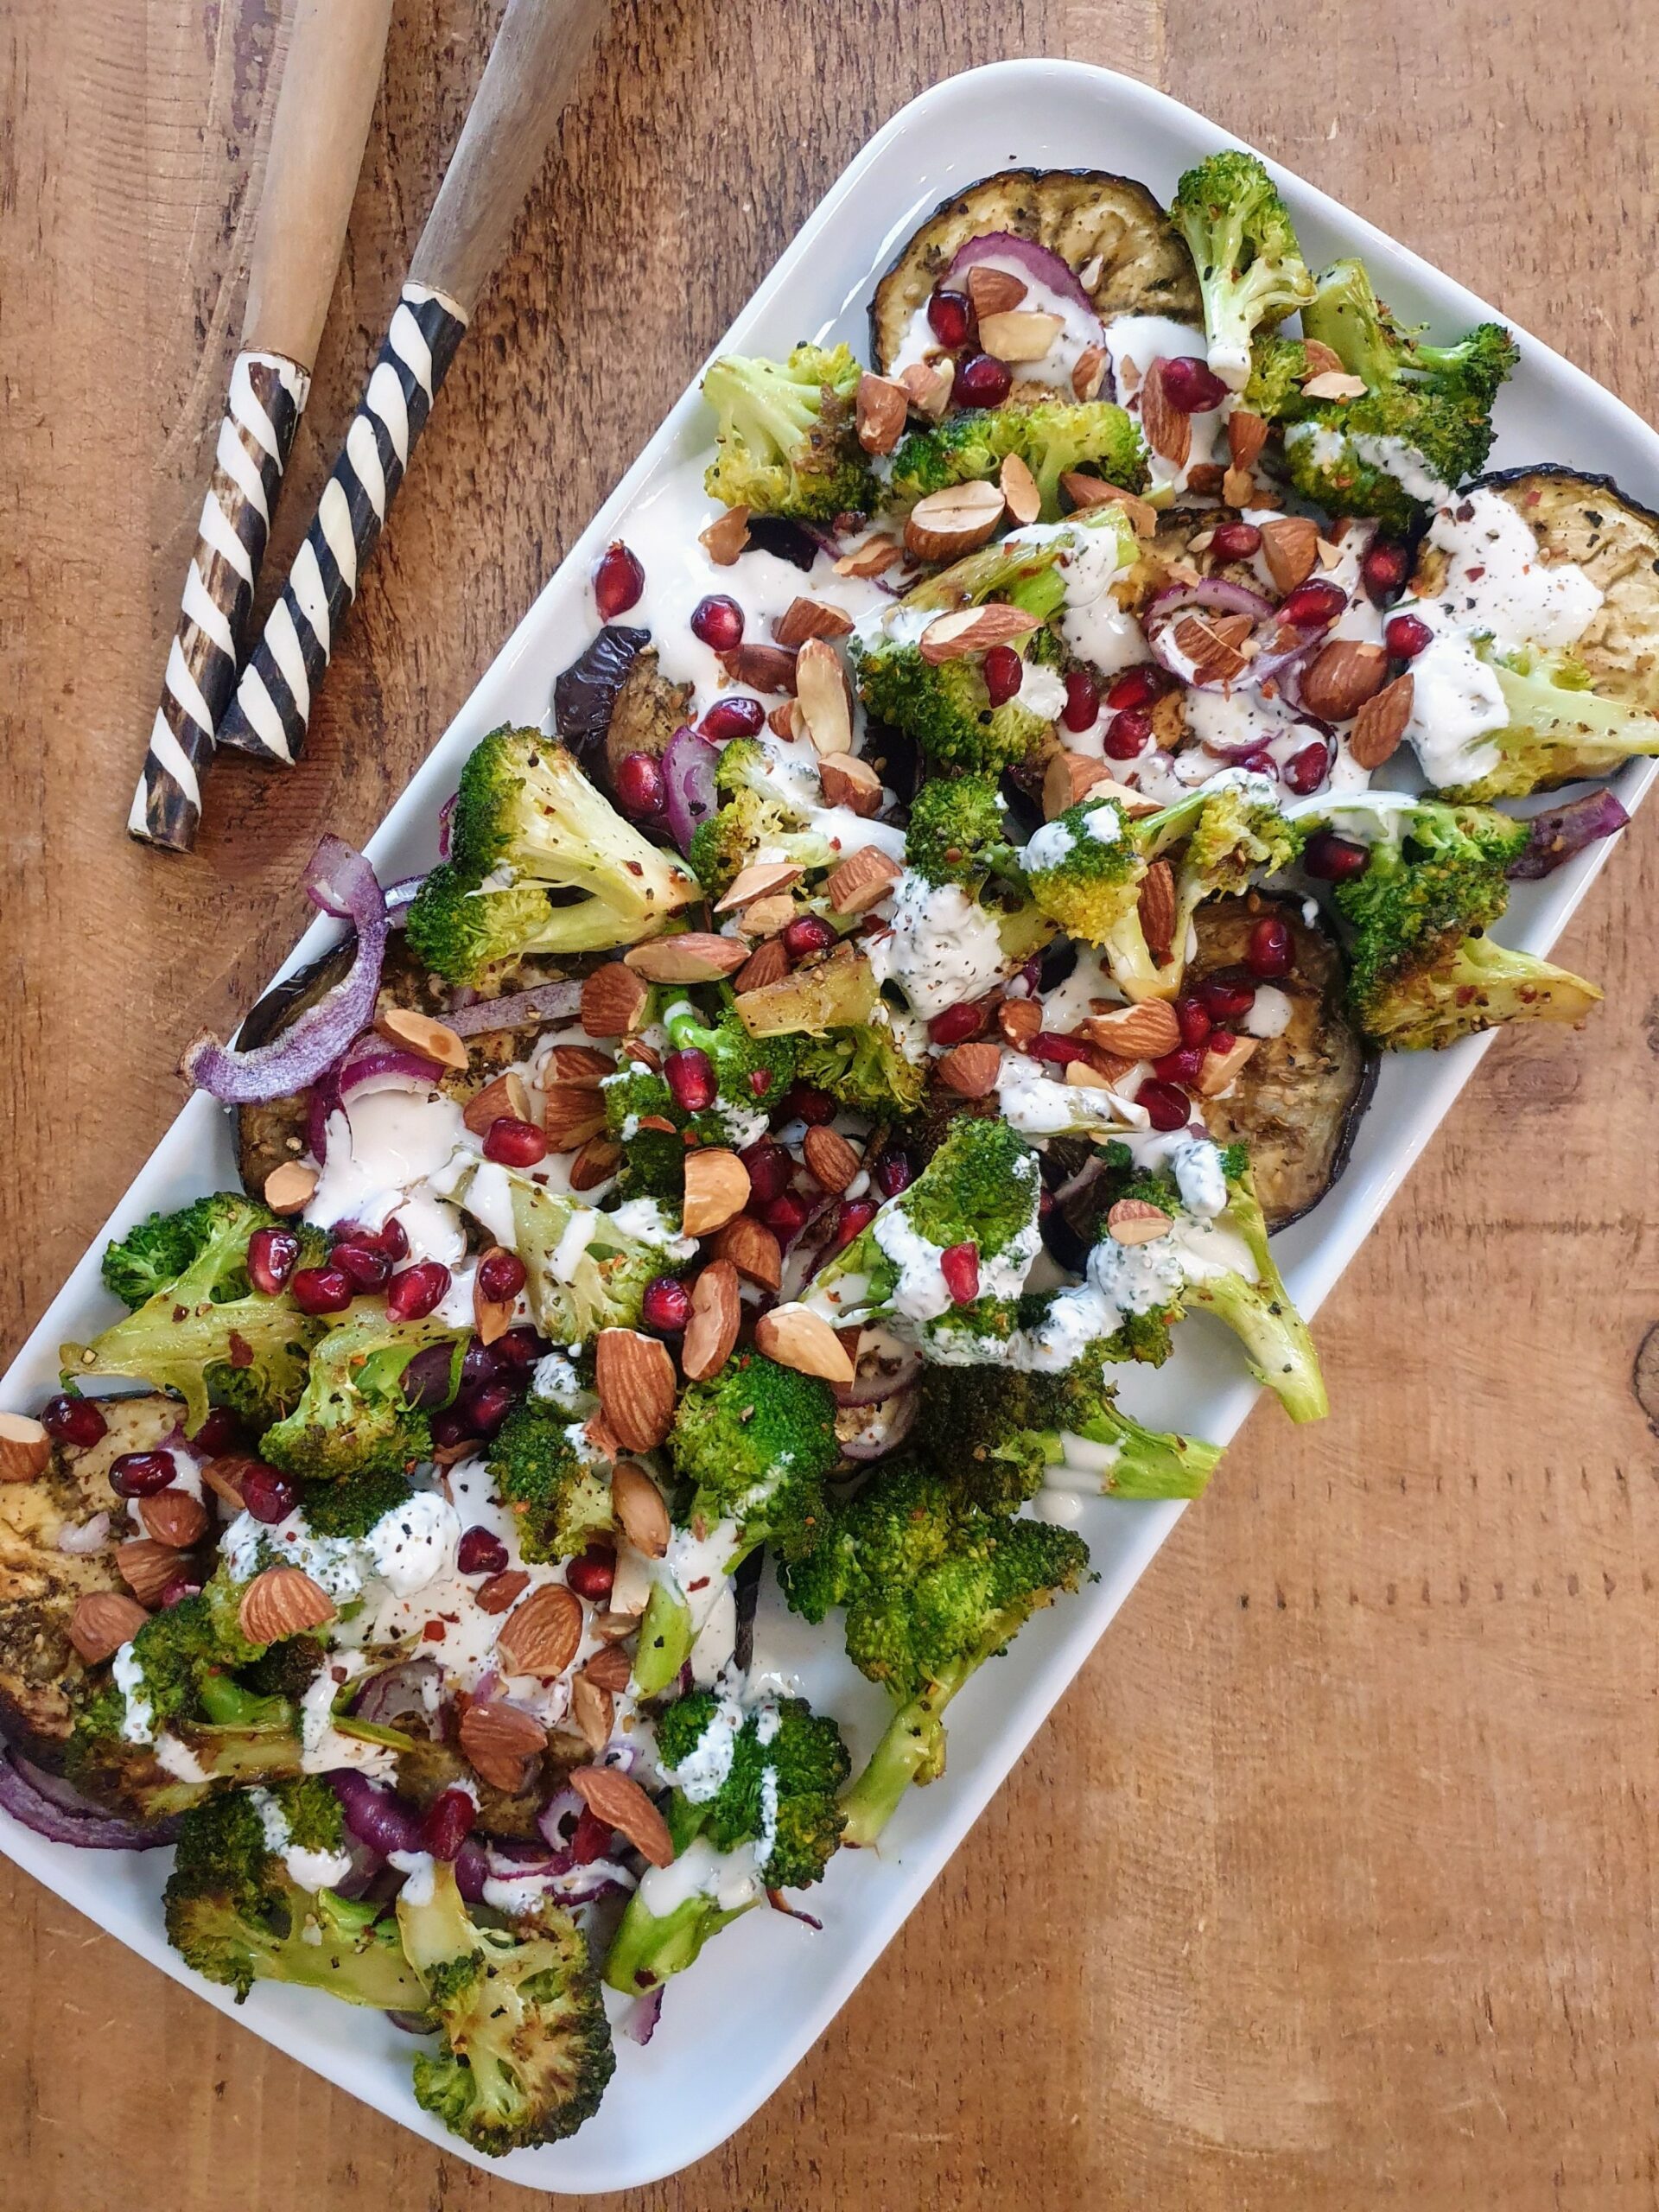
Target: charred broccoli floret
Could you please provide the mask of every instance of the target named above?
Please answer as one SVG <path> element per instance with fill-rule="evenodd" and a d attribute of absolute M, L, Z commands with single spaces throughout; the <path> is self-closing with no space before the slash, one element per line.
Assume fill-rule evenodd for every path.
<path fill-rule="evenodd" d="M 688 1520 L 712 1524 L 729 1518 L 737 1524 L 738 1536 L 730 1566 L 764 1541 L 786 1554 L 805 1542 L 822 1502 L 822 1480 L 837 1462 L 833 1394 L 827 1383 L 750 1351 L 740 1351 L 711 1378 L 688 1385 L 681 1397 L 667 1448 L 679 1479 L 695 1487 Z"/>
<path fill-rule="evenodd" d="M 1359 376 L 1373 391 L 1394 383 L 1420 379 L 1430 388 L 1489 406 L 1501 385 L 1512 374 L 1519 353 L 1514 338 L 1505 327 L 1494 322 L 1481 323 L 1460 340 L 1446 346 L 1423 341 L 1421 331 L 1402 328 L 1375 293 L 1363 264 L 1354 257 L 1335 263 L 1318 276 L 1313 298 L 1302 308 L 1303 335 L 1334 350 L 1348 373 Z"/>
<path fill-rule="evenodd" d="M 1042 519 L 1052 522 L 1058 518 L 1060 478 L 1072 471 L 1094 474 L 1129 491 L 1141 491 L 1147 482 L 1147 454 L 1137 426 L 1122 408 L 1104 400 L 1079 403 L 1055 399 L 987 410 L 963 410 L 934 428 L 909 433 L 893 456 L 891 486 L 898 499 L 907 503 L 960 482 L 995 480 L 1005 458 L 1013 454 L 1028 466 L 1042 496 Z"/>
<path fill-rule="evenodd" d="M 507 1929 L 483 1925 L 467 1913 L 449 1862 L 439 1861 L 405 1883 L 396 1906 L 404 1952 L 426 1988 L 426 2007 L 440 2024 L 442 2047 L 415 2058 L 416 2101 L 471 2145 L 491 2155 L 565 2139 L 595 2112 L 615 2066 L 612 2039 L 585 1939 L 569 1914 L 548 1903 Z"/>
<path fill-rule="evenodd" d="M 383 1519 L 402 1508 L 416 1492 L 399 1468 L 390 1465 L 336 1481 L 324 1481 L 308 1486 L 302 1503 L 306 1526 L 313 1535 L 332 1540 L 363 1539 Z"/>
<path fill-rule="evenodd" d="M 306 1480 L 319 1481 L 395 1474 L 429 1454 L 432 1441 L 429 1413 L 423 1407 L 410 1404 L 403 1389 L 405 1371 L 416 1354 L 430 1345 L 448 1342 L 454 1348 L 450 1390 L 456 1387 L 467 1333 L 435 1316 L 404 1323 L 389 1317 L 382 1300 L 359 1300 L 313 1348 L 304 1390 L 292 1413 L 263 1433 L 260 1452 L 272 1464 Z"/>
<path fill-rule="evenodd" d="M 556 1192 L 521 1175 L 510 1178 L 518 1251 L 528 1271 L 526 1294 L 537 1329 L 556 1344 L 572 1348 L 590 1341 L 601 1329 L 636 1325 L 646 1286 L 658 1274 L 679 1272 L 695 1255 L 695 1243 L 679 1235 L 677 1211 L 650 1198 L 634 1198 L 611 1213 L 586 1206 L 576 1195 Z"/>
<path fill-rule="evenodd" d="M 1250 373 L 1252 341 L 1258 331 L 1271 330 L 1313 297 L 1313 279 L 1304 260 L 1287 209 L 1262 162 L 1251 154 L 1229 149 L 1212 156 L 1181 176 L 1170 210 L 1172 221 L 1189 247 L 1198 275 L 1202 298 L 1210 369 L 1233 390 L 1243 390 Z"/>
<path fill-rule="evenodd" d="M 869 512 L 877 502 L 877 485 L 856 434 L 854 408 L 861 368 L 846 345 L 830 350 L 802 344 L 781 362 L 763 358 L 720 357 L 705 372 L 702 393 L 717 416 L 715 458 L 705 474 L 705 489 L 728 506 L 746 506 L 753 513 L 829 523 L 843 512 Z"/>
<path fill-rule="evenodd" d="M 519 1518 L 518 1547 L 524 1559 L 537 1562 L 571 1558 L 613 1525 L 609 1471 L 603 1457 L 586 1438 L 586 1419 L 569 1407 L 533 1395 L 515 1407 L 499 1432 L 491 1450 L 488 1471 L 499 1494 Z"/>
<path fill-rule="evenodd" d="M 885 1002 L 878 1001 L 868 1021 L 855 1027 L 836 1028 L 804 1042 L 796 1072 L 800 1082 L 824 1090 L 847 1109 L 883 1120 L 905 1117 L 918 1109 L 926 1090 L 930 1064 L 923 1051 L 909 1046 Z"/>
<path fill-rule="evenodd" d="M 1483 777 L 1445 789 L 1443 795 L 1453 800 L 1477 801 L 1521 796 L 1565 782 L 1610 775 L 1628 759 L 1659 753 L 1659 716 L 1628 702 L 1596 693 L 1592 673 L 1571 652 L 1527 647 L 1498 652 L 1486 641 L 1477 650 L 1496 680 L 1508 718 L 1504 728 L 1486 733 L 1481 742 L 1496 746 L 1500 759 Z"/>
<path fill-rule="evenodd" d="M 924 784 L 912 802 L 905 848 L 906 864 L 931 884 L 955 883 L 974 891 L 991 875 L 1020 877 L 1017 851 L 1009 840 L 1007 810 L 994 776 L 966 773 L 951 779 L 933 777 Z"/>
<path fill-rule="evenodd" d="M 816 776 L 792 760 L 780 744 L 764 738 L 743 737 L 730 741 L 722 748 L 715 772 L 716 791 L 722 805 L 695 831 L 689 858 L 704 889 L 711 897 L 721 894 L 741 870 L 761 856 L 781 858 L 810 872 L 832 870 L 844 855 L 834 840 L 835 821 L 823 807 Z"/>

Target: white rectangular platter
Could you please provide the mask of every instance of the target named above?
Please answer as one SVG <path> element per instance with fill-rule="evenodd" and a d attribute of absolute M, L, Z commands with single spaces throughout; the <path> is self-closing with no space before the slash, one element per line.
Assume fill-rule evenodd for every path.
<path fill-rule="evenodd" d="M 662 2026 L 648 2049 L 621 2044 L 616 2076 L 600 2113 L 568 2144 L 517 2153 L 491 2168 L 526 2186 L 563 2195 L 626 2189 L 676 2171 L 714 2149 L 780 2085 L 892 1938 L 1071 1680 L 1173 1527 L 1181 1506 L 1096 1500 L 1082 1523 L 1100 1580 L 1033 1621 L 1007 1656 L 982 1672 L 951 1707 L 948 1775 L 905 1802 L 878 1853 L 842 1853 L 812 1902 L 823 1934 L 763 1911 L 740 1921 L 668 1994 Z M 1139 177 L 1166 200 L 1181 170 L 1230 137 L 1191 110 L 1128 79 L 1076 64 L 1028 60 L 979 70 L 938 86 L 894 118 L 845 172 L 723 339 L 720 350 L 780 353 L 798 339 L 829 334 L 866 351 L 865 306 L 875 276 L 916 220 L 965 183 L 1004 166 L 1095 167 Z M 541 721 L 556 674 L 589 632 L 591 563 L 708 436 L 695 385 L 680 401 L 545 588 L 367 849 L 385 881 L 432 864 L 436 813 L 472 744 L 499 722 Z M 1388 1063 L 1343 1180 L 1275 1249 L 1303 1312 L 1314 1311 L 1454 1101 L 1487 1039 Z M 1498 402 L 1497 467 L 1548 459 L 1613 475 L 1637 500 L 1659 505 L 1659 437 L 1579 370 L 1522 332 L 1522 367 Z M 409 2088 L 410 2040 L 388 2023 L 302 1993 L 259 1986 L 237 2017 L 283 2050 L 451 2153 L 487 2164 L 416 2108 Z M 195 1980 L 164 1942 L 158 1901 L 165 1856 L 90 1853 L 45 1842 L 0 1815 L 0 1850 L 136 1951 L 228 2012 L 229 1994 Z M 1402 318 L 1449 334 L 1500 314 L 1313 188 L 1279 173 L 1310 264 L 1357 251 Z M 1168 1368 L 1133 1376 L 1130 1409 L 1222 1441 L 1239 1427 L 1255 1395 L 1230 1338 L 1200 1314 L 1188 1325 Z M 191 1099 L 117 1209 L 110 1229 L 235 1180 L 229 1123 L 200 1094 Z M 114 1313 L 98 1276 L 101 1237 L 54 1301 L 0 1386 L 0 1405 L 31 1409 L 54 1387 L 60 1342 L 88 1336 Z M 773 1604 L 762 1613 L 766 1655 L 843 1718 L 857 1758 L 874 1741 L 877 1694 Z M 1500 935 L 1534 951 L 1548 951 L 1610 852 L 1600 844 L 1543 883 L 1519 886 Z M 1656 770 L 1637 763 L 1616 786 L 1632 808 Z M 290 968 L 322 950 L 331 932 L 320 923 L 297 947 Z"/>

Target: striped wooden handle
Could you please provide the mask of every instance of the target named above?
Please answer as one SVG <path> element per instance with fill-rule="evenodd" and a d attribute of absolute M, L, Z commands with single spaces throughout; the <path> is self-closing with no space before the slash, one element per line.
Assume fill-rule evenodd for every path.
<path fill-rule="evenodd" d="M 200 814 L 200 778 L 213 751 L 214 728 L 229 703 L 274 505 L 310 383 L 309 372 L 278 353 L 246 350 L 238 356 L 182 599 L 181 613 L 168 658 L 162 702 L 155 718 L 127 825 L 133 836 L 169 851 L 188 851 L 193 844 Z"/>
<path fill-rule="evenodd" d="M 312 700 L 366 563 L 467 323 L 456 303 L 427 286 L 406 283 L 371 377 L 289 578 L 218 728 L 218 741 L 267 760 L 292 764 L 303 748 Z"/>

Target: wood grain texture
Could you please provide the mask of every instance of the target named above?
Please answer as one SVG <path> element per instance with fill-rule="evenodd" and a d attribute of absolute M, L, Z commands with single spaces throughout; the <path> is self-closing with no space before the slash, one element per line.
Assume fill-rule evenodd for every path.
<path fill-rule="evenodd" d="M 1659 1309 L 1659 1172 L 1652 1145 L 1659 815 L 1649 810 L 1569 936 L 1563 956 L 1608 985 L 1590 1031 L 1503 1039 L 1319 1322 L 1336 1412 L 1311 1434 L 1259 1415 L 984 1821 L 822 2044 L 751 2126 L 692 2172 L 601 2211 L 1334 2212 L 1396 2203 L 1420 2212 L 1630 2212 L 1659 2201 L 1654 2069 L 1659 1447 L 1629 1388 L 1632 1358 Z M 1321 1 L 879 0 L 851 12 L 790 0 L 624 0 L 460 360 L 333 669 L 304 764 L 289 777 L 226 764 L 195 855 L 161 864 L 122 832 L 136 739 L 149 713 L 232 345 L 280 14 L 276 0 L 13 0 L 0 49 L 0 495 L 5 887 L 2 1325 L 9 1344 L 40 1309 L 175 1109 L 179 1039 L 245 1005 L 300 922 L 293 881 L 319 828 L 370 829 L 693 365 L 848 156 L 894 107 L 943 73 L 1012 53 L 1063 52 L 1157 80 L 1257 140 L 1538 327 L 1643 412 L 1655 413 L 1656 21 L 1637 0 L 1401 0 L 1380 13 Z M 321 2212 L 364 2202 L 412 2212 L 510 2212 L 528 2200 L 327 2089 L 0 1866 L 0 2200 L 22 2212 Z M 284 511 L 296 534 L 333 454 L 482 63 L 496 12 L 480 0 L 398 0 L 389 70 Z"/>

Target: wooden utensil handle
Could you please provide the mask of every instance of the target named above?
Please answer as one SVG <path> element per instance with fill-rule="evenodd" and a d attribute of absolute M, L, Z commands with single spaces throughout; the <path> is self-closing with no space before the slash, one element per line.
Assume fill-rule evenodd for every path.
<path fill-rule="evenodd" d="M 466 324 L 455 305 L 422 284 L 406 286 L 309 531 L 218 730 L 218 741 L 267 760 L 291 764 L 303 747 L 313 695 L 327 665 L 334 637 L 355 594 L 359 573 L 371 554 Z"/>

